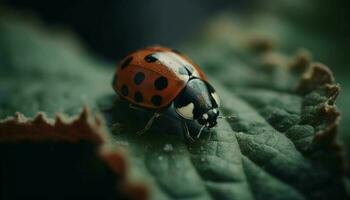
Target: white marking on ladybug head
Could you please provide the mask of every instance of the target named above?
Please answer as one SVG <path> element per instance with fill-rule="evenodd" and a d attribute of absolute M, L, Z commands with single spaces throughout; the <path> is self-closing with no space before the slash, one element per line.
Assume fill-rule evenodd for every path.
<path fill-rule="evenodd" d="M 188 105 L 182 107 L 176 108 L 176 112 L 182 117 L 186 119 L 193 119 L 193 115 L 194 105 L 193 103 L 189 103 Z"/>
<path fill-rule="evenodd" d="M 208 114 L 206 113 L 201 116 L 206 120 L 209 118 Z"/>
<path fill-rule="evenodd" d="M 219 107 L 220 105 L 220 101 L 219 97 L 216 92 L 212 92 L 214 93 L 211 93 L 211 95 L 217 104 Z"/>
<path fill-rule="evenodd" d="M 213 113 L 216 114 L 217 113 L 217 109 L 213 109 Z"/>

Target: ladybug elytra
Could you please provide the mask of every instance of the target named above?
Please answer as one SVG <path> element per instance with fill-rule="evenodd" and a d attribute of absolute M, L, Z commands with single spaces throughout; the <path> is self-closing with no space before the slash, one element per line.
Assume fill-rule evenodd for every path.
<path fill-rule="evenodd" d="M 118 66 L 114 77 L 113 86 L 114 89 L 121 99 L 126 100 L 130 105 L 156 111 L 148 122 L 145 128 L 138 132 L 140 134 L 148 130 L 151 126 L 154 119 L 160 116 L 162 112 L 171 106 L 173 106 L 180 119 L 184 119 L 196 121 L 202 126 L 197 136 L 198 138 L 204 128 L 210 129 L 216 125 L 219 114 L 219 109 L 220 103 L 219 98 L 213 87 L 209 83 L 207 78 L 200 68 L 185 56 L 177 51 L 164 47 L 156 46 L 142 49 L 132 53 L 122 60 Z M 190 140 L 194 141 L 189 132 L 185 120 L 182 120 L 185 132 L 185 136 Z"/>

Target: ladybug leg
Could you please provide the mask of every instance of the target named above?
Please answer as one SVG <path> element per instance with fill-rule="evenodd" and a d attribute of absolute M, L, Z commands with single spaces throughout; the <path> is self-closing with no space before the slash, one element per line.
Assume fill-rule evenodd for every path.
<path fill-rule="evenodd" d="M 153 121 L 161 115 L 160 111 L 156 111 L 154 114 L 149 120 L 146 125 L 143 129 L 136 132 L 136 134 L 141 135 L 148 131 L 153 123 Z"/>
<path fill-rule="evenodd" d="M 195 141 L 191 136 L 187 125 L 185 121 L 182 121 L 184 130 L 185 131 L 185 135 L 186 139 L 190 141 L 191 142 L 195 142 Z"/>

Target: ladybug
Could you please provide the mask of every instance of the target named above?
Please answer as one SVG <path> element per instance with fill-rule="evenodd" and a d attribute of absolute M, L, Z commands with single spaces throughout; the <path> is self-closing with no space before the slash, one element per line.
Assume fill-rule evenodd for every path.
<path fill-rule="evenodd" d="M 190 120 L 197 121 L 202 127 L 197 135 L 197 139 L 204 128 L 210 129 L 216 125 L 219 112 L 220 101 L 218 96 L 214 89 L 210 84 L 206 76 L 199 67 L 191 61 L 188 57 L 177 51 L 166 47 L 154 46 L 135 51 L 122 60 L 117 67 L 112 84 L 115 91 L 121 98 L 129 103 L 131 107 L 135 107 L 153 110 L 154 114 L 150 119 L 144 129 L 138 132 L 139 135 L 145 132 L 151 127 L 154 119 L 160 116 L 162 112 L 172 105 L 182 122 L 186 138 L 192 141 L 194 141 L 190 134 L 185 120 Z"/>

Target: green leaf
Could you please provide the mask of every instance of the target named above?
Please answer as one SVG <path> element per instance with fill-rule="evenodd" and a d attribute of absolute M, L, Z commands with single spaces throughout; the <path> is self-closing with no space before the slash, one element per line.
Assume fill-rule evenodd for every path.
<path fill-rule="evenodd" d="M 28 116 L 34 116 L 39 111 L 44 111 L 50 117 L 54 117 L 57 112 L 64 113 L 70 115 L 76 115 L 81 109 L 83 104 L 88 104 L 91 108 L 95 108 L 95 103 L 98 97 L 109 92 L 114 91 L 109 87 L 111 82 L 109 79 L 111 70 L 107 70 L 104 63 L 95 59 L 91 59 L 89 54 L 80 47 L 74 36 L 68 34 L 61 31 L 63 33 L 41 29 L 39 24 L 32 23 L 26 24 L 14 19 L 10 16 L 2 16 L 0 23 L 0 65 L 1 72 L 0 75 L 0 118 L 4 118 L 19 111 Z"/>

